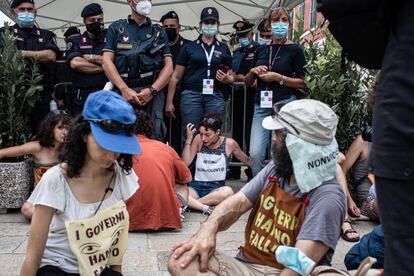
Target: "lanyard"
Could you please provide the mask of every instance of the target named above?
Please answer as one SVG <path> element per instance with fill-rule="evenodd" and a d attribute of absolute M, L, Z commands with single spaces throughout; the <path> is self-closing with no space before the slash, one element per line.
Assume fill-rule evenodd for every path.
<path fill-rule="evenodd" d="M 272 70 L 275 63 L 276 59 L 278 59 L 278 55 L 280 51 L 282 45 L 280 45 L 276 53 L 274 59 L 273 57 L 273 61 L 272 58 L 273 48 L 271 45 L 270 48 L 269 62 L 269 66 L 268 70 L 270 71 Z"/>
<path fill-rule="evenodd" d="M 205 53 L 207 61 L 208 68 L 207 69 L 207 77 L 209 80 L 210 76 L 210 68 L 213 55 L 215 47 L 215 45 L 213 45 L 211 50 L 210 53 L 208 53 L 204 46 L 204 44 L 202 44 L 202 47 Z"/>

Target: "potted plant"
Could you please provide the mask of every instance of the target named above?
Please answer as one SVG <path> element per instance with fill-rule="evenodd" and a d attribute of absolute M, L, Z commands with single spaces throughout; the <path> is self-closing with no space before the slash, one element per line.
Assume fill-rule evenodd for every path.
<path fill-rule="evenodd" d="M 371 115 L 368 110 L 364 92 L 371 87 L 373 83 L 375 72 L 371 70 L 367 70 L 348 60 L 343 56 L 341 47 L 329 31 L 317 25 L 314 29 L 308 31 L 306 36 L 303 30 L 298 30 L 294 31 L 293 36 L 295 41 L 303 46 L 307 62 L 305 67 L 307 72 L 305 82 L 310 94 L 310 98 L 318 100 L 327 104 L 335 111 L 339 118 L 336 138 L 337 139 L 340 151 L 346 151 L 349 147 L 356 136 L 360 134 L 363 128 L 369 124 L 371 119 Z"/>
<path fill-rule="evenodd" d="M 4 148 L 24 144 L 31 135 L 28 126 L 28 116 L 37 98 L 38 91 L 42 90 L 42 86 L 38 83 L 42 80 L 35 62 L 33 66 L 27 65 L 20 51 L 16 48 L 13 34 L 9 31 L 9 27 L 5 25 L 3 36 L 3 46 L 0 51 L 0 148 Z M 28 196 L 33 182 L 33 174 L 30 159 L 26 156 L 24 157 L 0 159 L 0 209 L 11 208 L 20 208 Z"/>

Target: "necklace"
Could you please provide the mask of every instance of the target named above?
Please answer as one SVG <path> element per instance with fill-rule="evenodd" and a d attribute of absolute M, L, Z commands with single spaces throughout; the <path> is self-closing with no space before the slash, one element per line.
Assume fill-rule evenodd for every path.
<path fill-rule="evenodd" d="M 106 195 L 109 191 L 113 192 L 113 188 L 111 186 L 113 179 L 115 175 L 115 170 L 114 170 L 110 179 L 109 183 L 101 200 L 94 214 L 94 217 L 100 208 L 102 204 L 105 199 Z"/>

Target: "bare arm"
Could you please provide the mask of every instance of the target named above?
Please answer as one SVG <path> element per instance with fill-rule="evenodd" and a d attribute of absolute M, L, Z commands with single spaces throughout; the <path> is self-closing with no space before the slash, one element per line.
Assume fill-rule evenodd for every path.
<path fill-rule="evenodd" d="M 318 263 L 326 253 L 327 252 L 329 248 L 321 242 L 317 241 L 307 240 L 298 240 L 295 245 L 295 247 L 300 249 L 305 255 L 311 259 L 316 263 Z M 294 276 L 299 275 L 299 274 L 292 270 L 287 268 L 284 268 L 281 273 L 280 276 Z"/>
<path fill-rule="evenodd" d="M 14 157 L 26 155 L 31 154 L 33 155 L 39 152 L 41 149 L 39 142 L 35 141 L 31 142 L 29 142 L 25 144 L 18 146 L 1 149 L 0 150 L 0 159 L 8 157 Z"/>
<path fill-rule="evenodd" d="M 230 150 L 235 157 L 242 162 L 247 166 L 250 166 L 250 160 L 248 156 L 242 151 L 239 145 L 234 139 L 228 138 L 228 142 L 229 144 Z"/>
<path fill-rule="evenodd" d="M 167 56 L 165 57 L 164 58 L 164 65 L 158 76 L 158 77 L 154 83 L 152 85 L 155 89 L 160 90 L 167 86 L 169 82 L 174 69 L 173 68 L 173 64 L 171 56 Z"/>
<path fill-rule="evenodd" d="M 88 55 L 86 54 L 82 56 L 84 59 L 91 63 L 93 63 L 101 66 L 103 63 L 103 59 L 102 55 L 98 55 L 94 54 Z"/>
<path fill-rule="evenodd" d="M 86 58 L 80 57 L 74 57 L 70 62 L 70 68 L 80 72 L 88 74 L 95 74 L 102 73 L 103 71 L 102 67 L 96 64 L 90 62 L 85 59 Z"/>
<path fill-rule="evenodd" d="M 40 205 L 36 205 L 35 207 L 30 229 L 30 234 L 28 242 L 27 252 L 20 274 L 22 276 L 35 276 L 38 269 L 40 265 L 41 259 L 44 253 L 50 225 L 55 209 L 46 206 Z"/>
<path fill-rule="evenodd" d="M 175 69 L 170 80 L 168 87 L 168 91 L 166 99 L 165 113 L 166 113 L 168 117 L 175 117 L 174 113 L 175 109 L 173 102 L 174 97 L 176 92 L 177 83 L 181 80 L 184 74 L 185 68 L 184 66 L 180 65 L 176 65 Z"/>
<path fill-rule="evenodd" d="M 190 264 L 192 260 L 199 256 L 200 268 L 200 272 L 206 272 L 209 259 L 215 250 L 216 238 L 217 231 L 223 231 L 229 228 L 243 213 L 252 208 L 253 205 L 242 192 L 238 192 L 238 193 L 228 198 L 216 207 L 206 222 L 203 223 L 197 233 L 188 241 L 181 243 L 173 248 L 173 258 L 176 260 L 185 253 L 185 257 L 181 264 L 181 268 L 185 268 Z"/>
<path fill-rule="evenodd" d="M 361 136 L 358 136 L 353 142 L 348 150 L 345 155 L 345 160 L 341 165 L 343 171 L 345 175 L 346 175 L 355 163 L 360 157 L 363 151 L 363 149 L 367 142 L 363 141 Z"/>
<path fill-rule="evenodd" d="M 267 66 L 261 65 L 251 69 L 247 75 L 245 77 L 245 83 L 247 87 L 252 87 L 255 83 L 257 76 L 259 75 L 267 72 Z"/>
<path fill-rule="evenodd" d="M 193 124 L 189 123 L 188 125 L 187 123 L 186 130 L 187 134 L 186 136 L 186 140 L 182 154 L 182 158 L 185 164 L 188 166 L 191 164 L 196 155 L 198 151 L 198 148 L 201 143 L 201 140 L 199 135 L 198 135 L 193 139 L 196 130 Z"/>
<path fill-rule="evenodd" d="M 31 51 L 29 51 L 31 50 L 21 50 L 23 57 L 28 58 L 33 58 L 39 62 L 43 63 L 54 62 L 56 61 L 56 53 L 52 50 Z"/>

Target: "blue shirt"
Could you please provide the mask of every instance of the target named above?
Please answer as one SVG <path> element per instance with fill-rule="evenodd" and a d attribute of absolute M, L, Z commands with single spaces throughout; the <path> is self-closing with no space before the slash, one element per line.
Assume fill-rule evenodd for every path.
<path fill-rule="evenodd" d="M 232 69 L 234 73 L 238 72 L 241 64 L 246 54 L 248 54 L 253 49 L 257 48 L 257 47 L 259 44 L 257 42 L 253 41 L 246 47 L 241 47 L 234 51 L 233 54 L 233 62 Z"/>
<path fill-rule="evenodd" d="M 100 36 L 96 38 L 92 38 L 86 31 L 82 35 L 69 40 L 67 44 L 66 55 L 66 60 L 69 64 L 73 58 L 91 54 L 98 55 L 102 55 L 102 50 L 105 44 L 106 30 Z M 102 89 L 105 85 L 108 80 L 104 73 L 93 74 L 89 74 L 73 70 L 73 86 L 77 89 Z"/>
<path fill-rule="evenodd" d="M 232 66 L 232 58 L 230 50 L 226 44 L 214 39 L 213 43 L 209 46 L 201 41 L 201 35 L 198 39 L 192 42 L 185 44 L 181 50 L 177 59 L 177 65 L 181 65 L 185 67 L 183 79 L 183 90 L 190 90 L 202 92 L 203 83 L 203 79 L 207 79 L 207 70 L 208 66 L 206 54 L 202 46 L 203 45 L 208 54 L 210 53 L 214 44 L 214 52 L 212 58 L 210 70 L 210 78 L 215 79 L 214 86 L 214 90 L 223 92 L 225 84 L 220 83 L 215 77 L 217 71 L 222 63 L 223 64 L 231 68 Z"/>
<path fill-rule="evenodd" d="M 304 79 L 305 75 L 305 71 L 304 67 L 306 64 L 304 53 L 302 49 L 299 45 L 292 43 L 293 44 L 269 45 L 263 45 L 258 47 L 255 53 L 253 67 L 264 65 L 268 67 L 270 71 L 279 73 L 287 77 L 294 78 L 300 78 Z M 292 95 L 296 95 L 296 89 L 284 85 L 280 85 L 278 81 L 267 83 L 257 77 L 257 91 L 268 90 L 273 90 L 273 103 L 291 97 Z M 256 93 L 255 101 L 256 105 L 260 103 L 260 93 Z"/>
<path fill-rule="evenodd" d="M 118 47 L 125 47 L 133 44 L 143 40 L 146 40 L 151 37 L 153 32 L 152 23 L 148 17 L 146 22 L 142 25 L 138 25 L 131 17 L 129 14 L 128 19 L 123 19 L 116 21 L 110 25 L 107 32 L 106 41 L 103 51 L 115 52 Z M 163 50 L 164 56 L 171 56 L 170 50 L 168 45 L 169 41 L 165 31 L 162 31 L 161 38 L 166 45 Z M 122 35 L 123 31 L 123 28 L 127 29 L 129 36 Z"/>

